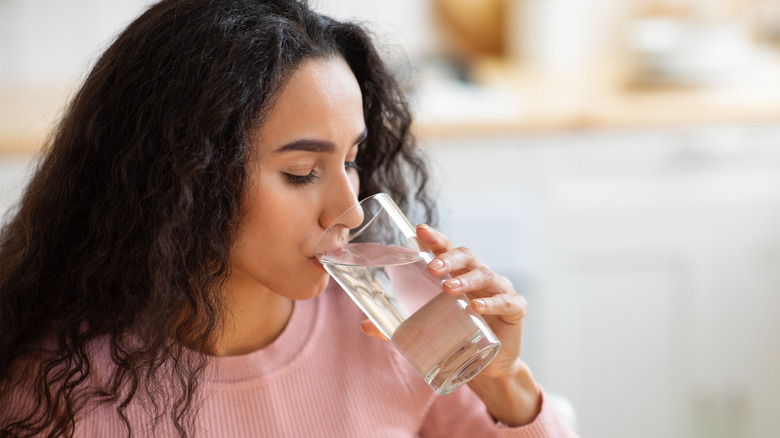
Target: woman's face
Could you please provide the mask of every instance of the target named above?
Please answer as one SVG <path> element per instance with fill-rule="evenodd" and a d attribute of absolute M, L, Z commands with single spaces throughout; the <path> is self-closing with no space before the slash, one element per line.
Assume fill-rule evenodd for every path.
<path fill-rule="evenodd" d="M 356 204 L 359 183 L 356 169 L 352 165 L 358 153 L 358 149 L 366 134 L 361 92 L 355 76 L 342 57 L 307 60 L 289 79 L 283 87 L 255 139 L 255 158 L 248 168 L 248 184 L 242 207 L 241 225 L 230 254 L 231 273 L 227 286 L 235 291 L 269 291 L 293 299 L 307 299 L 319 294 L 327 284 L 329 276 L 312 255 L 318 238 L 344 211 Z M 339 220 L 345 229 L 358 226 L 362 217 L 348 216 Z"/>

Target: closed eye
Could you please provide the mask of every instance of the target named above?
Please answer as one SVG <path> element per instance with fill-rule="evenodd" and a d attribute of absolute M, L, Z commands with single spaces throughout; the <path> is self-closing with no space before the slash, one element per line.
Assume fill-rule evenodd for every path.
<path fill-rule="evenodd" d="M 297 175 L 286 173 L 284 175 L 288 181 L 290 183 L 294 185 L 306 185 L 313 184 L 318 177 L 313 171 L 306 175 Z"/>

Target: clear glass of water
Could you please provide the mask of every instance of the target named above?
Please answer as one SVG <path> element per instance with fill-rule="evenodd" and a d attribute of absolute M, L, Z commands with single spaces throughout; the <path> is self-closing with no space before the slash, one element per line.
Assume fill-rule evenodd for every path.
<path fill-rule="evenodd" d="M 368 317 L 439 395 L 450 393 L 473 378 L 491 362 L 501 347 L 500 342 L 481 316 L 472 310 L 465 295 L 453 296 L 442 292 L 442 282 L 450 277 L 436 277 L 428 273 L 426 266 L 435 256 L 417 239 L 416 230 L 388 195 L 381 193 L 367 198 L 341 215 L 361 213 L 351 209 L 362 209 L 362 225 L 347 230 L 338 219 L 324 232 L 315 249 L 315 255 L 324 267 Z"/>

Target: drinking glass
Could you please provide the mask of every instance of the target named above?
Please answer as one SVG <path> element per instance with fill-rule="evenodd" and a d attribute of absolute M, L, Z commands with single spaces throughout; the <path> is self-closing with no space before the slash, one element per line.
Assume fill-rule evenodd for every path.
<path fill-rule="evenodd" d="M 316 246 L 315 255 L 329 273 L 368 317 L 434 390 L 439 395 L 450 393 L 473 378 L 491 362 L 501 348 L 501 343 L 482 317 L 470 308 L 468 299 L 464 294 L 453 296 L 442 291 L 442 282 L 450 276 L 436 277 L 428 273 L 426 266 L 435 257 L 426 245 L 418 240 L 415 229 L 390 197 L 381 193 L 366 198 L 341 215 L 323 234 Z M 364 220 L 357 228 L 349 229 L 341 225 L 343 216 L 361 214 Z"/>

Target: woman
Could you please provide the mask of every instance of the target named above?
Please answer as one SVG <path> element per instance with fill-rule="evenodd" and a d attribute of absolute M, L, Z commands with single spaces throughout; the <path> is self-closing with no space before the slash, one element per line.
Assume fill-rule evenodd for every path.
<path fill-rule="evenodd" d="M 313 13 L 304 2 L 290 0 L 164 0 L 133 22 L 101 57 L 70 105 L 0 242 L 0 436 L 446 436 L 547 436 L 571 434 L 548 405 L 526 366 L 519 360 L 525 304 L 506 279 L 494 274 L 465 249 L 453 249 L 447 237 L 424 225 L 417 233 L 439 256 L 428 267 L 435 275 L 454 274 L 461 287 L 450 281 L 444 290 L 471 295 L 473 308 L 486 316 L 505 346 L 498 357 L 466 388 L 438 398 L 388 344 L 355 332 L 359 323 L 368 334 L 379 335 L 311 257 L 316 237 L 358 199 L 384 190 L 404 208 L 422 211 L 429 221 L 434 208 L 426 190 L 427 170 L 409 132 L 410 118 L 403 96 L 362 29 Z"/>

